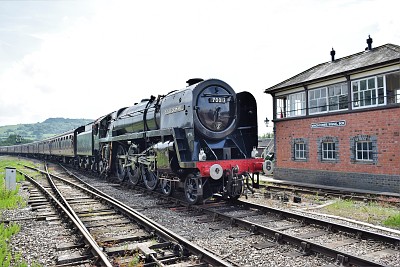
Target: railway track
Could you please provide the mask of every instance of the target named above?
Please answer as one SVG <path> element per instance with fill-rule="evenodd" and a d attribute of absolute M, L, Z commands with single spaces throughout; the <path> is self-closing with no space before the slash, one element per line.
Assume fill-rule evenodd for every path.
<path fill-rule="evenodd" d="M 220 218 L 234 225 L 240 226 L 248 230 L 252 234 L 262 234 L 269 237 L 270 241 L 258 245 L 263 247 L 274 246 L 280 243 L 289 243 L 297 247 L 300 254 L 318 253 L 334 259 L 335 263 L 340 265 L 361 266 L 385 266 L 385 257 L 391 255 L 395 259 L 400 259 L 400 254 L 399 250 L 400 243 L 400 239 L 398 238 L 371 232 L 302 215 L 241 201 L 237 201 L 233 203 L 226 203 L 219 205 L 214 205 L 193 207 L 209 215 L 213 219 Z M 356 246 L 363 243 L 375 244 L 362 252 L 364 254 L 348 253 L 346 251 L 348 246 Z"/>
<path fill-rule="evenodd" d="M 307 256 L 311 254 L 323 255 L 329 259 L 325 265 L 358 266 L 398 266 L 400 261 L 400 238 L 374 232 L 310 217 L 291 212 L 281 210 L 241 201 L 230 202 L 218 201 L 202 205 L 188 207 L 184 201 L 159 195 L 163 201 L 158 201 L 159 204 L 176 212 L 190 213 L 186 216 L 196 216 L 200 221 L 213 223 L 219 221 L 224 221 L 223 225 L 230 225 L 234 229 L 238 226 L 246 231 L 240 233 L 241 237 L 246 236 L 263 235 L 265 241 L 254 244 L 255 249 L 275 248 L 277 251 L 281 245 L 290 244 L 294 247 L 298 256 Z M 141 194 L 147 191 L 142 189 Z"/>
<path fill-rule="evenodd" d="M 33 190 L 31 195 L 30 204 L 41 209 L 49 209 L 46 214 L 54 220 L 56 216 L 62 216 L 62 220 L 67 220 L 77 232 L 79 243 L 61 244 L 58 249 L 65 251 L 64 255 L 59 256 L 57 260 L 58 267 L 76 264 L 86 264 L 104 266 L 132 266 L 132 264 L 141 264 L 145 266 L 228 266 L 232 265 L 174 233 L 113 198 L 97 190 L 93 190 L 87 185 L 81 182 L 77 182 L 75 178 L 66 179 L 42 170 L 33 169 L 47 176 L 47 179 L 37 180 L 22 172 L 25 177 L 39 189 Z M 48 201 L 53 204 L 54 208 L 48 207 Z"/>
<path fill-rule="evenodd" d="M 379 202 L 383 202 L 400 207 L 400 195 L 395 193 L 367 191 L 365 190 L 353 190 L 346 188 L 341 188 L 330 186 L 325 186 L 309 185 L 293 182 L 276 181 L 272 181 L 268 180 L 265 184 L 260 183 L 259 188 L 270 194 L 275 194 L 290 193 L 295 196 L 301 194 L 315 195 L 322 196 L 328 196 L 335 197 L 343 199 L 349 199 L 361 201 Z"/>

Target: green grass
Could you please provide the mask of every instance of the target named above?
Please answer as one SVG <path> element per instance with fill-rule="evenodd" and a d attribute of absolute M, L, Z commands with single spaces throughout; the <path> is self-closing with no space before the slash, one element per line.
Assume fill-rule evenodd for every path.
<path fill-rule="evenodd" d="M 8 246 L 8 242 L 7 242 L 10 238 L 11 236 L 19 232 L 20 228 L 19 225 L 13 223 L 7 226 L 3 224 L 0 225 L 0 262 L 1 262 L 0 266 L 3 267 L 7 267 L 11 265 L 11 264 L 12 258 L 13 260 L 12 254 Z"/>
<path fill-rule="evenodd" d="M 18 195 L 19 185 L 17 185 L 17 190 L 6 190 L 4 180 L 5 176 L 5 171 L 6 167 L 22 168 L 22 165 L 34 166 L 34 164 L 28 161 L 16 158 L 1 156 L 0 159 L 0 211 L 7 209 L 14 209 L 20 207 L 26 207 L 26 202 L 22 197 Z M 20 253 L 13 255 L 8 245 L 11 236 L 17 234 L 20 229 L 20 225 L 13 223 L 8 224 L 10 225 L 0 224 L 0 267 L 18 266 L 19 267 L 35 266 L 36 267 L 41 265 L 34 263 L 29 265 L 23 260 Z M 23 181 L 25 179 L 21 174 L 17 173 L 16 178 L 17 182 Z M 2 216 L 2 213 L 0 213 L 0 220 Z"/>
<path fill-rule="evenodd" d="M 375 202 L 369 202 L 367 203 L 350 200 L 340 200 L 322 209 L 330 214 L 349 218 L 370 223 L 380 225 L 384 225 L 388 227 L 400 229 L 400 209 L 398 208 L 387 206 L 387 204 Z"/>
<path fill-rule="evenodd" d="M 29 265 L 23 260 L 21 254 L 19 253 L 16 255 L 14 257 L 8 245 L 8 241 L 12 236 L 16 234 L 20 231 L 20 227 L 18 224 L 14 223 L 10 223 L 9 225 L 5 225 L 3 222 L 1 225 L 0 223 L 0 267 L 18 266 L 19 267 L 35 266 L 36 267 L 40 266 L 39 264 L 35 263 L 33 263 Z"/>
<path fill-rule="evenodd" d="M 12 167 L 21 169 L 23 164 L 27 165 L 34 166 L 31 162 L 24 160 L 16 158 L 6 157 L 0 157 L 0 209 L 11 209 L 19 207 L 24 207 L 26 204 L 24 200 L 18 194 L 19 186 L 18 184 L 16 190 L 7 190 L 5 187 L 5 171 L 6 167 Z M 21 174 L 17 173 L 16 176 L 16 181 L 19 182 L 24 180 L 24 178 Z"/>
<path fill-rule="evenodd" d="M 399 214 L 397 214 L 390 216 L 385 220 L 383 222 L 384 225 L 389 227 L 396 228 L 400 229 L 400 211 Z"/>

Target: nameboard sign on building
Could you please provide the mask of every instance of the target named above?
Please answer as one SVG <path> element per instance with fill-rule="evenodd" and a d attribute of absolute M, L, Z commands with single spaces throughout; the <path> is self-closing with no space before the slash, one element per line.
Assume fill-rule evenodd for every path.
<path fill-rule="evenodd" d="M 311 123 L 311 128 L 320 128 L 337 127 L 341 127 L 346 126 L 346 122 L 345 120 L 341 120 L 339 121 L 323 122 L 315 123 Z"/>

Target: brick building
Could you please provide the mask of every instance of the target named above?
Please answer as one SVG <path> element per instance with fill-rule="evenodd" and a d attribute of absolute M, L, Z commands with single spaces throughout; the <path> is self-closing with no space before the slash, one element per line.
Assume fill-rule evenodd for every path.
<path fill-rule="evenodd" d="M 273 96 L 275 146 L 276 163 L 274 171 L 274 178 L 302 182 L 400 193 L 400 46 L 389 44 L 373 48 L 372 39 L 368 37 L 366 50 L 340 59 L 334 59 L 335 51 L 331 51 L 332 61 L 317 65 L 264 91 Z"/>

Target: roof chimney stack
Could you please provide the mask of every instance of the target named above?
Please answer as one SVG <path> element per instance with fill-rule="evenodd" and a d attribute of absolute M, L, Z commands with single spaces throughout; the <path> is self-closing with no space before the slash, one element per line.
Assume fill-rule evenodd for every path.
<path fill-rule="evenodd" d="M 366 50 L 372 50 L 372 43 L 373 41 L 371 37 L 370 36 L 369 34 L 369 38 L 365 41 L 367 41 L 368 47 L 367 46 Z"/>
<path fill-rule="evenodd" d="M 335 59 L 335 51 L 332 47 L 332 49 L 330 53 L 331 57 L 331 58 L 332 63 Z"/>

